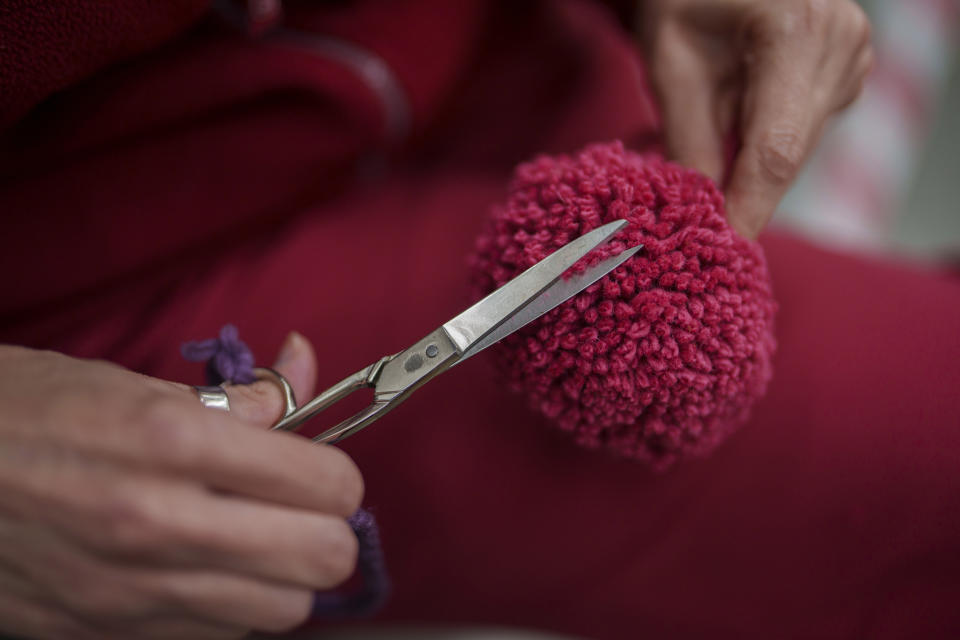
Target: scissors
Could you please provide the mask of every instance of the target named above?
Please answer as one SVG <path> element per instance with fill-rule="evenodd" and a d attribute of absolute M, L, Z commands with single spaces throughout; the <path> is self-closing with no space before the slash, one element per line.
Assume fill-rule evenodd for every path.
<path fill-rule="evenodd" d="M 384 357 L 327 389 L 298 409 L 289 383 L 278 375 L 276 381 L 284 394 L 285 414 L 271 429 L 295 431 L 306 421 L 359 389 L 374 388 L 374 400 L 369 406 L 313 438 L 314 442 L 331 444 L 338 442 L 368 426 L 404 401 L 411 393 L 434 377 L 506 337 L 580 292 L 626 261 L 643 247 L 637 245 L 605 259 L 580 273 L 561 279 L 564 273 L 591 250 L 606 243 L 621 229 L 628 224 L 626 220 L 619 220 L 599 227 L 577 238 L 531 267 L 403 351 Z"/>

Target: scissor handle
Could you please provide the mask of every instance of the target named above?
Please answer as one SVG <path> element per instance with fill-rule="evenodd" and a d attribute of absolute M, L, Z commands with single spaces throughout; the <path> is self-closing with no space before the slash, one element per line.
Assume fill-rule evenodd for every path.
<path fill-rule="evenodd" d="M 359 389 L 374 387 L 376 391 L 373 403 L 353 416 L 343 421 L 314 438 L 315 443 L 335 443 L 362 429 L 395 407 L 424 383 L 451 366 L 462 354 L 442 326 L 402 352 L 382 358 L 376 363 L 342 380 L 299 408 L 286 413 L 271 429 L 295 431 L 303 422 Z"/>
<path fill-rule="evenodd" d="M 274 430 L 296 431 L 301 425 L 315 415 L 321 412 L 359 389 L 372 387 L 375 379 L 383 365 L 393 357 L 388 356 L 342 380 L 324 391 L 298 409 L 291 410 L 288 404 L 282 418 L 270 428 Z M 347 419 L 317 438 L 322 438 L 351 419 Z"/>
<path fill-rule="evenodd" d="M 334 444 L 360 430 L 379 418 L 380 413 L 387 411 L 391 408 L 391 402 L 383 401 L 376 401 L 353 416 L 342 421 L 333 427 L 314 437 L 313 442 L 317 443 Z"/>

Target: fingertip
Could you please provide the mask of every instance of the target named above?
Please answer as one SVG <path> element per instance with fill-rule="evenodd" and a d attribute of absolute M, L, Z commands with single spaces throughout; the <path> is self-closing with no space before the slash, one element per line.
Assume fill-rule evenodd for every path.
<path fill-rule="evenodd" d="M 315 352 L 309 340 L 302 334 L 296 331 L 291 331 L 285 339 L 280 349 L 273 368 L 286 378 L 293 388 L 296 397 L 300 402 L 313 395 L 317 376 L 317 362 Z"/>
<path fill-rule="evenodd" d="M 310 348 L 309 343 L 303 335 L 296 331 L 290 331 L 285 338 L 279 350 L 274 364 L 274 368 L 283 367 L 291 361 L 301 358 L 305 350 Z"/>
<path fill-rule="evenodd" d="M 726 196 L 725 195 L 728 222 L 737 234 L 751 241 L 755 241 L 772 215 L 772 209 L 768 212 L 768 206 L 751 199 L 740 198 L 737 193 L 728 189 Z"/>
<path fill-rule="evenodd" d="M 801 160 L 793 161 L 785 156 L 797 154 L 784 152 L 782 162 L 772 162 L 769 156 L 776 154 L 755 141 L 750 141 L 744 145 L 736 157 L 725 192 L 725 199 L 728 219 L 732 227 L 742 236 L 750 240 L 755 240 L 769 221 L 799 169 Z"/>

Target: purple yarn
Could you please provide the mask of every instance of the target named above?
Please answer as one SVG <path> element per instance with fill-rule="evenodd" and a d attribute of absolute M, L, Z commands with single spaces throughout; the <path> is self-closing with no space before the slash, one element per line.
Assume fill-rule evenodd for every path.
<path fill-rule="evenodd" d="M 347 520 L 358 539 L 358 564 L 362 580 L 362 587 L 354 593 L 328 592 L 314 594 L 313 616 L 336 617 L 368 616 L 379 610 L 385 602 L 390 590 L 390 584 L 386 569 L 377 523 L 373 515 L 368 511 L 361 509 Z"/>
<path fill-rule="evenodd" d="M 362 587 L 354 593 L 334 592 L 315 593 L 312 612 L 314 616 L 337 617 L 372 616 L 385 602 L 391 589 L 380 540 L 379 530 L 375 518 L 368 510 L 360 509 L 347 520 L 358 539 L 358 566 L 362 580 Z M 217 385 L 226 381 L 237 384 L 248 384 L 257 380 L 253 372 L 255 360 L 251 350 L 239 337 L 237 327 L 228 324 L 223 327 L 218 338 L 188 342 L 181 345 L 181 353 L 185 359 L 194 362 L 205 362 L 208 384 Z"/>
<path fill-rule="evenodd" d="M 184 343 L 181 347 L 181 354 L 185 359 L 195 362 L 206 362 L 206 373 L 208 384 L 219 385 L 226 381 L 236 384 L 250 384 L 257 380 L 253 372 L 255 359 L 249 347 L 239 339 L 237 327 L 228 324 L 221 329 L 219 337 L 205 340 Z"/>

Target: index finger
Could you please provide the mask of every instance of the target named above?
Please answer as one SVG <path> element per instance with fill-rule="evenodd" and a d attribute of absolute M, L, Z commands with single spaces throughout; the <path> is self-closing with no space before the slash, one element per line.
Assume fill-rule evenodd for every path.
<path fill-rule="evenodd" d="M 7 448 L 22 448 L 27 456 L 43 450 L 93 466 L 106 462 L 146 471 L 159 471 L 221 490 L 284 505 L 346 517 L 356 511 L 362 497 L 363 485 L 359 470 L 344 452 L 329 446 L 320 446 L 294 434 L 264 430 L 258 425 L 236 415 L 204 407 L 192 388 L 135 373 L 109 363 L 79 360 L 52 353 L 29 353 L 33 368 L 25 373 L 46 381 L 50 389 L 48 402 L 12 403 L 6 431 Z"/>
<path fill-rule="evenodd" d="M 144 414 L 135 444 L 149 452 L 148 465 L 169 472 L 192 477 L 214 488 L 289 506 L 315 510 L 346 517 L 354 513 L 362 501 L 363 483 L 360 473 L 353 461 L 341 450 L 331 446 L 318 444 L 295 434 L 278 431 L 265 431 L 257 425 L 220 411 L 205 408 L 193 398 L 168 398 L 158 402 Z"/>

